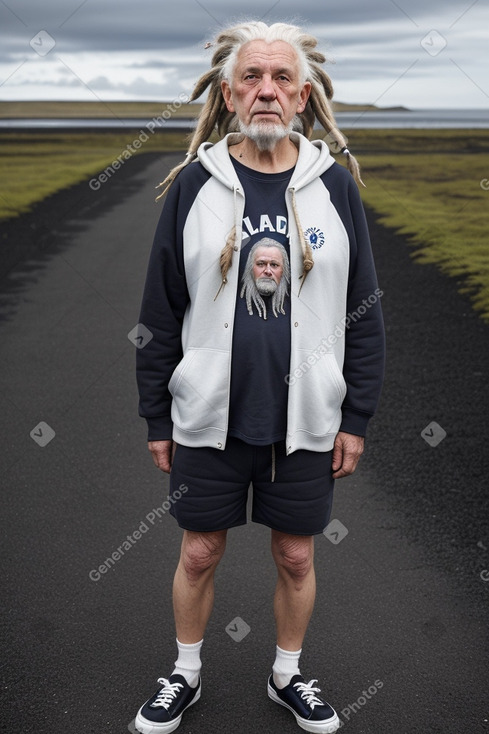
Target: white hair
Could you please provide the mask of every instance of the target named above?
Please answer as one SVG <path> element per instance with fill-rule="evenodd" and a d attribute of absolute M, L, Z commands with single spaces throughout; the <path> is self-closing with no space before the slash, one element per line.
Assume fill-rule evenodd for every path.
<path fill-rule="evenodd" d="M 311 79 L 312 72 L 301 44 L 305 34 L 299 27 L 282 23 L 275 23 L 269 26 L 260 20 L 236 26 L 235 31 L 235 43 L 222 68 L 221 75 L 222 79 L 231 83 L 238 54 L 242 46 L 251 41 L 262 40 L 269 44 L 278 41 L 286 42 L 293 48 L 297 55 L 299 63 L 299 69 L 300 85 Z"/>

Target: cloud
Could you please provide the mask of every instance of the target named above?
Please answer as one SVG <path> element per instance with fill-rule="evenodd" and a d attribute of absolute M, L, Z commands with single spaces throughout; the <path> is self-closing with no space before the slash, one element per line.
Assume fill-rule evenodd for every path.
<path fill-rule="evenodd" d="M 121 99 L 171 99 L 183 91 L 189 92 L 199 75 L 208 68 L 211 51 L 204 51 L 204 43 L 223 27 L 239 17 L 226 0 L 183 0 L 171 4 L 166 0 L 84 0 L 17 0 L 0 6 L 0 99 L 26 98 L 27 93 L 40 98 L 47 94 L 52 98 L 62 98 L 63 78 L 69 99 L 78 85 L 80 98 L 119 94 Z M 486 57 L 485 29 L 489 26 L 489 9 L 479 0 L 381 0 L 345 0 L 336 4 L 305 0 L 300 3 L 284 0 L 267 3 L 251 0 L 245 4 L 251 17 L 298 22 L 319 39 L 319 47 L 335 62 L 328 67 L 339 97 L 350 102 L 372 102 L 380 98 L 384 104 L 404 104 L 417 107 L 436 105 L 448 107 L 458 104 L 485 108 L 489 103 L 489 84 L 480 60 Z M 41 29 L 54 38 L 55 45 L 51 52 L 41 59 L 29 43 Z M 434 30 L 447 44 L 438 53 L 430 55 L 422 40 Z M 36 92 L 36 80 L 43 80 Z"/>

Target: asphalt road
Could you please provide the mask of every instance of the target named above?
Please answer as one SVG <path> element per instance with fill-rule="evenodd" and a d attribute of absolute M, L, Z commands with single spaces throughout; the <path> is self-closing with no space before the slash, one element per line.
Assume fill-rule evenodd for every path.
<path fill-rule="evenodd" d="M 160 209 L 154 202 L 154 187 L 175 157 L 144 156 L 130 161 L 96 193 L 84 183 L 49 200 L 28 217 L 0 231 L 5 270 L 18 263 L 3 279 L 0 305 L 2 481 L 2 710 L 0 730 L 14 734 L 58 732 L 118 734 L 129 731 L 139 705 L 154 691 L 157 676 L 168 675 L 176 658 L 170 592 L 181 532 L 167 511 L 168 478 L 156 471 L 147 452 L 144 422 L 138 417 L 134 370 L 135 346 L 127 336 L 136 325 L 148 254 Z M 300 665 L 306 679 L 317 678 L 349 734 L 475 733 L 489 731 L 487 607 L 489 592 L 489 548 L 487 488 L 488 328 L 471 310 L 467 299 L 432 267 L 413 264 L 406 241 L 370 221 L 388 335 L 387 376 L 380 409 L 369 430 L 367 450 L 354 477 L 338 481 L 333 515 L 340 535 L 316 538 L 318 597 Z M 266 698 L 266 682 L 274 656 L 272 597 L 275 578 L 267 528 L 251 524 L 230 531 L 228 548 L 217 575 L 216 606 L 204 641 L 203 698 L 186 713 L 179 732 L 250 734 L 299 732 L 292 715 Z M 98 570 L 115 551 L 120 555 L 105 573 Z"/>

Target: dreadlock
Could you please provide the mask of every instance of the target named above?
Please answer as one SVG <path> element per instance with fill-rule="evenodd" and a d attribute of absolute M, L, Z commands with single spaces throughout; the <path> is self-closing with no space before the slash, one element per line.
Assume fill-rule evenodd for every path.
<path fill-rule="evenodd" d="M 345 155 L 348 168 L 358 184 L 363 184 L 358 163 L 348 149 L 346 139 L 337 126 L 332 108 L 333 86 L 330 78 L 321 66 L 327 58 L 316 49 L 317 39 L 296 26 L 283 23 L 275 23 L 269 26 L 261 21 L 237 24 L 221 32 L 211 46 L 215 47 L 210 68 L 197 82 L 188 102 L 196 100 L 209 88 L 207 99 L 198 118 L 196 128 L 191 138 L 185 160 L 171 170 L 159 186 L 163 189 L 158 199 L 166 193 L 180 171 L 194 159 L 200 145 L 209 139 L 215 128 L 222 139 L 229 132 L 239 131 L 239 126 L 236 114 L 228 111 L 221 90 L 221 80 L 231 82 L 237 55 L 242 45 L 252 40 L 265 40 L 268 44 L 279 40 L 289 43 L 297 53 L 300 65 L 302 83 L 309 81 L 312 87 L 307 104 L 303 112 L 296 115 L 292 125 L 295 130 L 310 138 L 317 120 L 327 133 L 325 139 L 333 153 L 341 152 Z M 222 281 L 221 289 L 227 281 L 227 273 L 231 266 L 235 241 L 235 228 L 233 228 L 221 253 L 220 262 Z M 299 229 L 302 241 L 303 263 L 302 286 L 314 263 L 310 245 Z"/>

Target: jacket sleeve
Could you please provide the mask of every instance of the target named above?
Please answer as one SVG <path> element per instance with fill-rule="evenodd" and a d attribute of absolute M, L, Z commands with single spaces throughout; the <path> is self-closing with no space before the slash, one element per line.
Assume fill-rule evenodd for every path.
<path fill-rule="evenodd" d="M 383 293 L 378 284 L 365 214 L 357 186 L 350 176 L 348 187 L 348 209 L 343 214 L 346 227 L 350 237 L 350 262 L 345 329 L 345 355 L 343 373 L 348 389 L 342 406 L 342 422 L 339 430 L 364 437 L 368 422 L 375 412 L 380 396 L 384 373 L 385 349 L 385 340 L 381 301 Z"/>
<path fill-rule="evenodd" d="M 166 440 L 172 438 L 171 399 L 168 384 L 174 369 L 182 357 L 181 333 L 183 319 L 189 300 L 185 276 L 183 252 L 183 231 L 184 219 L 181 203 L 179 178 L 177 178 L 167 195 L 157 228 L 149 261 L 139 320 L 149 332 L 150 340 L 136 352 L 136 374 L 139 393 L 139 415 L 146 419 L 148 426 L 148 440 Z"/>

